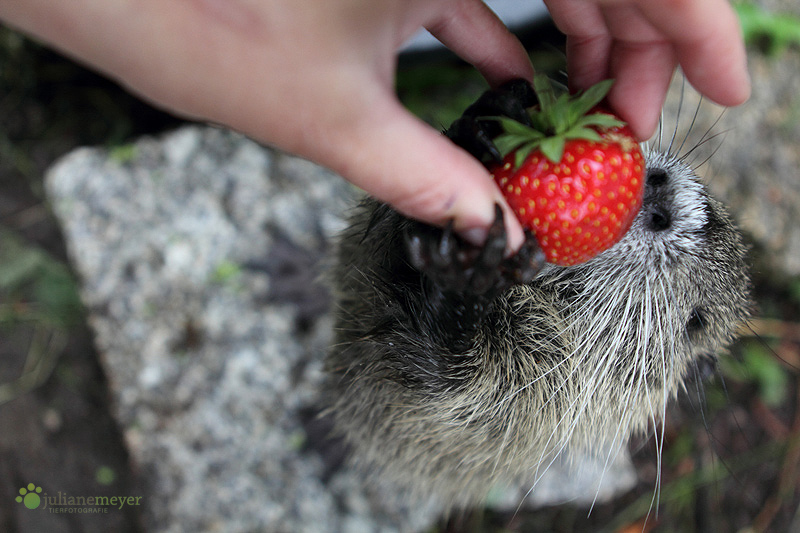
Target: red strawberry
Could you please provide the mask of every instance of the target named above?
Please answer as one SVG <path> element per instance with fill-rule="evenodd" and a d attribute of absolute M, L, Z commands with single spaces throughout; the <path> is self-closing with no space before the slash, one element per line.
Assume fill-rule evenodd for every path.
<path fill-rule="evenodd" d="M 503 117 L 499 119 L 505 131 L 495 141 L 501 153 L 506 154 L 503 163 L 493 170 L 493 176 L 523 226 L 533 231 L 549 262 L 566 266 L 585 262 L 616 243 L 628 230 L 642 203 L 645 163 L 641 149 L 624 123 L 609 113 L 595 108 L 611 87 L 611 81 L 602 82 L 579 95 L 564 94 L 556 98 L 546 77 L 537 76 L 534 83 L 540 106 L 529 111 L 532 128 Z"/>

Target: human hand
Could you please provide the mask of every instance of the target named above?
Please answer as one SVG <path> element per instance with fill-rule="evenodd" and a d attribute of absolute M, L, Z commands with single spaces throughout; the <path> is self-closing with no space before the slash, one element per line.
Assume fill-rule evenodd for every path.
<path fill-rule="evenodd" d="M 680 64 L 687 79 L 695 89 L 720 105 L 731 106 L 741 104 L 749 97 L 750 85 L 743 42 L 738 21 L 727 0 L 544 0 L 556 24 L 567 37 L 567 56 L 569 79 L 572 89 L 584 89 L 601 80 L 611 78 L 616 80 L 608 96 L 608 102 L 641 140 L 649 138 L 655 130 L 668 86 L 676 65 Z"/>
<path fill-rule="evenodd" d="M 455 230 L 479 241 L 493 219 L 495 202 L 505 207 L 511 249 L 522 243 L 522 231 L 483 167 L 403 109 L 392 92 L 396 49 L 420 27 L 426 27 L 455 52 L 476 66 L 493 86 L 512 77 L 531 78 L 532 70 L 522 47 L 482 3 L 476 0 L 329 0 L 312 4 L 277 0 L 115 0 L 0 0 L 0 17 L 114 77 L 145 98 L 182 115 L 224 124 L 260 140 L 328 166 L 371 194 L 391 204 L 408 216 L 439 225 L 453 218 Z M 694 86 L 719 103 L 732 105 L 745 98 L 748 88 L 737 24 L 725 0 L 685 0 L 673 8 L 667 0 L 552 0 L 549 6 L 557 23 L 569 37 L 568 58 L 571 83 L 578 89 L 610 76 L 618 78 L 608 100 L 642 139 L 652 131 L 677 57 Z"/>
<path fill-rule="evenodd" d="M 116 79 L 151 102 L 188 117 L 224 124 L 257 139 L 331 168 L 355 184 L 409 216 L 438 225 L 453 219 L 456 231 L 479 242 L 494 218 L 494 203 L 506 204 L 485 169 L 476 161 L 402 107 L 393 91 L 397 49 L 422 26 L 427 28 L 457 54 L 477 67 L 494 86 L 513 77 L 532 78 L 532 69 L 523 47 L 485 5 L 477 0 L 327 0 L 321 1 L 247 0 L 0 0 L 0 17 Z M 524 233 L 506 207 L 506 224 L 512 249 L 521 245 Z"/>

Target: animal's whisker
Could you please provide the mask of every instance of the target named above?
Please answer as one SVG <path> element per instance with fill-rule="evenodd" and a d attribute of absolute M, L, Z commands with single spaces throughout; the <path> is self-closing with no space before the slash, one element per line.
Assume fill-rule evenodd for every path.
<path fill-rule="evenodd" d="M 674 154 L 673 150 L 674 144 L 677 134 L 684 102 L 686 79 L 684 75 L 681 80 L 681 88 L 680 93 L 679 100 L 675 117 L 675 124 L 669 144 L 663 152 L 667 154 Z"/>
<path fill-rule="evenodd" d="M 696 149 L 709 142 L 714 140 L 719 137 L 723 137 L 720 141 L 706 157 L 698 164 L 695 163 L 695 159 L 686 162 L 694 169 L 700 168 L 713 158 L 722 145 L 725 137 L 729 130 L 725 130 L 716 133 L 700 141 L 689 151 L 685 154 L 682 159 L 687 159 L 689 155 L 693 154 L 696 150 Z"/>
<path fill-rule="evenodd" d="M 684 146 L 693 130 L 697 120 L 701 107 L 702 107 L 703 97 L 701 96 L 699 101 L 695 108 L 695 111 L 691 121 L 686 131 L 683 139 L 680 145 L 676 151 L 676 154 L 681 154 Z M 676 124 L 676 132 L 677 130 L 677 122 Z"/>

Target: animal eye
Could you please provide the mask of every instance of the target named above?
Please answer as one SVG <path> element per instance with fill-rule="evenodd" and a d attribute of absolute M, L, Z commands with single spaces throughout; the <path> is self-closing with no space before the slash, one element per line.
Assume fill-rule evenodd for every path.
<path fill-rule="evenodd" d="M 689 335 L 695 335 L 701 332 L 705 327 L 706 319 L 704 310 L 699 307 L 695 307 L 691 312 L 686 325 L 686 330 Z"/>

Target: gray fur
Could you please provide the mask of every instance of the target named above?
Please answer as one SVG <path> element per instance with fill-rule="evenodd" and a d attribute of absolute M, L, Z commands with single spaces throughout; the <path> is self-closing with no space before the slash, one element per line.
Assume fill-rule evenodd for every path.
<path fill-rule="evenodd" d="M 621 242 L 585 264 L 572 267 L 546 266 L 530 284 L 513 287 L 498 298 L 467 354 L 442 354 L 398 316 L 392 275 L 386 266 L 404 220 L 396 216 L 371 221 L 378 204 L 369 200 L 354 210 L 350 229 L 342 236 L 333 273 L 337 305 L 337 340 L 326 361 L 331 377 L 331 412 L 337 430 L 352 447 L 352 461 L 368 475 L 408 494 L 410 500 L 438 498 L 447 507 L 463 507 L 479 503 L 494 486 L 510 483 L 533 484 L 560 452 L 598 453 L 624 445 L 631 434 L 652 431 L 663 417 L 668 402 L 675 397 L 702 358 L 713 358 L 748 317 L 751 305 L 744 242 L 722 206 L 709 196 L 691 168 L 676 157 L 652 151 L 647 154 L 648 170 L 663 169 L 668 179 L 661 185 L 647 184 L 644 206 Z M 653 230 L 653 212 L 667 213 L 672 221 L 668 230 Z"/>

